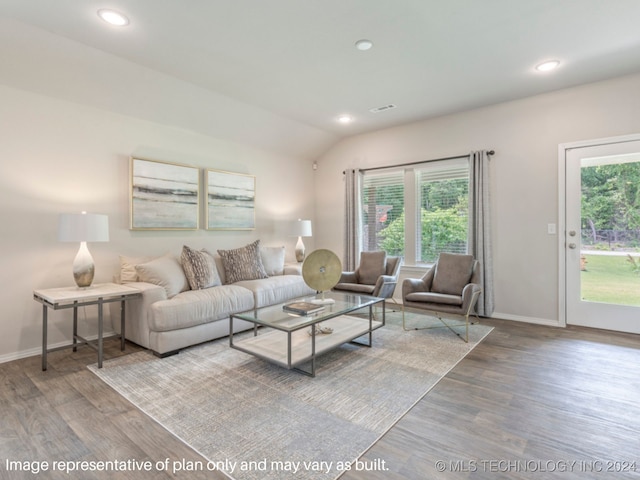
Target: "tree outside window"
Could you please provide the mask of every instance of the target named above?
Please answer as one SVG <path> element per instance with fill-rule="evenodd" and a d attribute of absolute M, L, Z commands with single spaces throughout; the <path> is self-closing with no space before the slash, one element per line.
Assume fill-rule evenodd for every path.
<path fill-rule="evenodd" d="M 403 256 L 410 243 L 406 237 L 406 224 L 405 205 L 412 201 L 417 208 L 411 209 L 419 212 L 415 218 L 417 237 L 414 243 L 417 263 L 434 263 L 441 252 L 466 253 L 467 248 L 469 197 L 469 178 L 468 163 L 452 162 L 446 164 L 426 165 L 414 171 L 417 184 L 417 198 L 406 198 L 404 186 L 404 172 L 395 172 L 391 175 L 379 174 L 365 176 L 363 192 L 365 251 L 384 250 L 389 255 Z"/>

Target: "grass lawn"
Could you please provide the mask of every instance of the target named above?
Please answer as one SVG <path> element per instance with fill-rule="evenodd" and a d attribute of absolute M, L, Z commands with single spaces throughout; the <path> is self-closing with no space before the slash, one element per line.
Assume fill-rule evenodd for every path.
<path fill-rule="evenodd" d="M 640 274 L 633 271 L 627 256 L 590 255 L 585 255 L 587 261 L 586 270 L 581 272 L 581 290 L 583 300 L 597 302 L 627 305 L 640 306 Z M 636 261 L 640 261 L 639 257 L 635 254 Z"/>

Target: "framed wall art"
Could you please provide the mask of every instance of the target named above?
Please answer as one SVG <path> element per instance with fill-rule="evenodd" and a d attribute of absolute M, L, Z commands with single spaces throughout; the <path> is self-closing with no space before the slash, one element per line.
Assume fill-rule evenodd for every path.
<path fill-rule="evenodd" d="M 255 228 L 255 191 L 256 181 L 255 176 L 208 169 L 205 177 L 206 191 L 206 221 L 208 230 L 251 230 Z"/>
<path fill-rule="evenodd" d="M 135 230 L 195 230 L 199 228 L 199 212 L 200 172 L 198 168 L 177 164 L 130 157 L 130 229 Z"/>

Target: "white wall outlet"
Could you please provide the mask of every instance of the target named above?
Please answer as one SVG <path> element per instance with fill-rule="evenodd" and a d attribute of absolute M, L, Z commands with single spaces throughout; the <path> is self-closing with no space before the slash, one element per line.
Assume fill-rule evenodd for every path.
<path fill-rule="evenodd" d="M 554 235 L 557 233 L 556 228 L 556 224 L 554 223 L 549 223 L 547 226 L 547 233 L 550 235 Z"/>

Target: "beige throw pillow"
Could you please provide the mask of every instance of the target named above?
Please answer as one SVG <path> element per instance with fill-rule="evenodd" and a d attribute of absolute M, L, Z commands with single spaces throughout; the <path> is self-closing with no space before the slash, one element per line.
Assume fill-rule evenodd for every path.
<path fill-rule="evenodd" d="M 136 265 L 135 269 L 141 281 L 150 283 L 161 286 L 165 289 L 168 298 L 171 298 L 181 292 L 189 290 L 189 284 L 182 267 L 175 255 L 167 254 L 167 255 L 143 264 Z"/>
<path fill-rule="evenodd" d="M 285 246 L 280 247 L 260 247 L 260 254 L 265 271 L 269 276 L 282 275 L 284 274 L 285 250 Z"/>
<path fill-rule="evenodd" d="M 185 245 L 182 251 L 181 258 L 182 266 L 190 286 L 191 290 L 198 290 L 208 288 L 215 286 L 221 285 L 221 281 L 218 274 L 214 258 L 211 253 L 204 249 L 200 251 L 191 248 Z"/>
<path fill-rule="evenodd" d="M 217 250 L 222 259 L 225 273 L 225 279 L 227 284 L 235 283 L 239 281 L 259 279 L 268 277 L 263 265 L 259 249 L 259 240 L 238 249 L 226 250 Z"/>
<path fill-rule="evenodd" d="M 147 263 L 155 258 L 150 256 L 140 257 L 132 257 L 120 255 L 120 282 L 124 284 L 125 283 L 137 282 L 140 281 L 138 274 L 135 267 L 140 264 Z"/>

